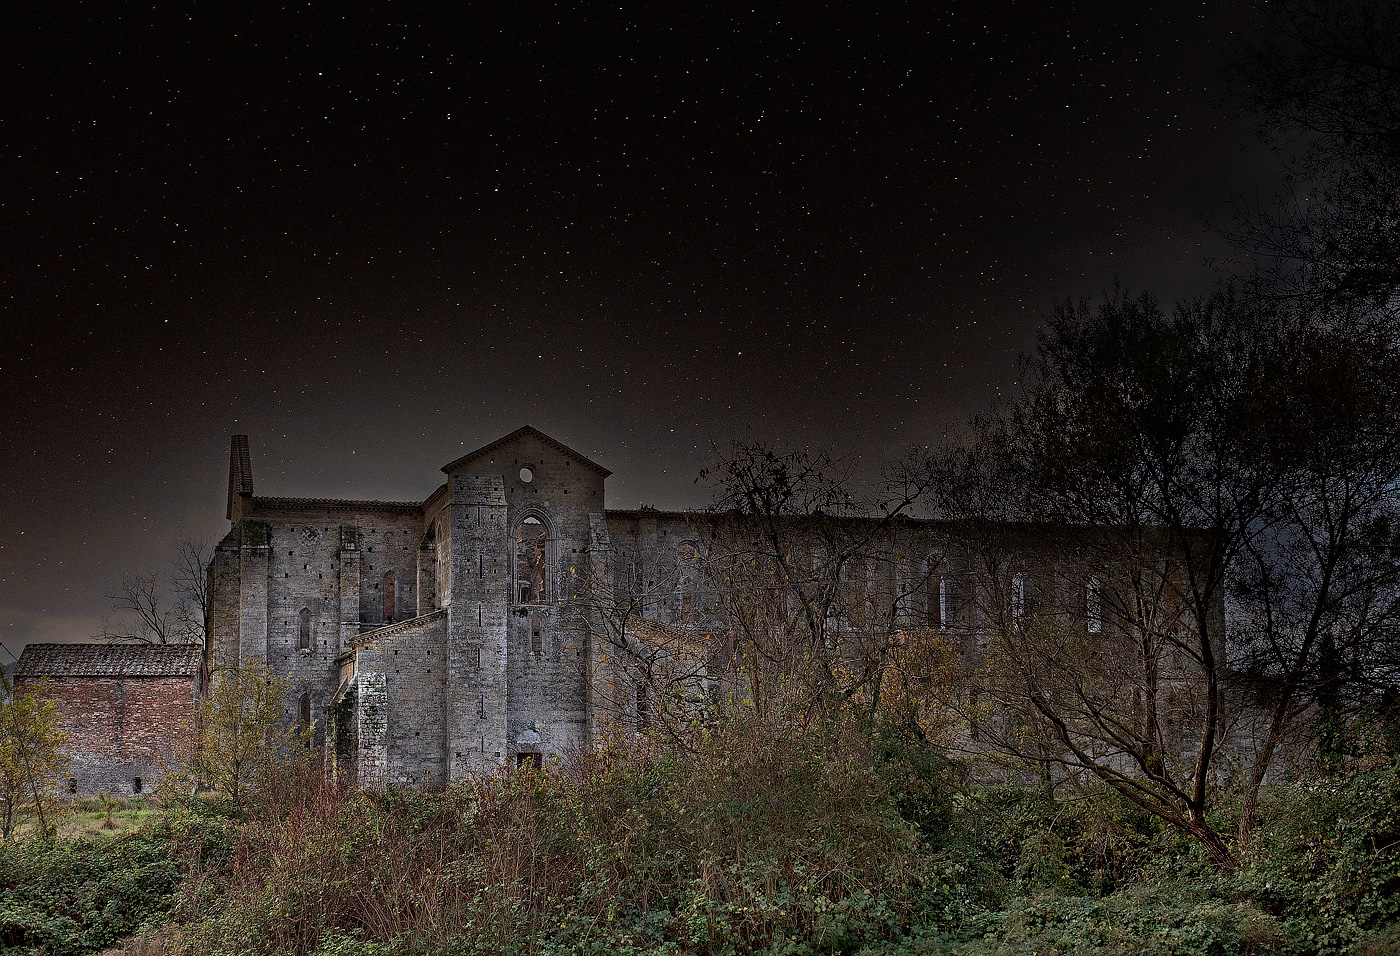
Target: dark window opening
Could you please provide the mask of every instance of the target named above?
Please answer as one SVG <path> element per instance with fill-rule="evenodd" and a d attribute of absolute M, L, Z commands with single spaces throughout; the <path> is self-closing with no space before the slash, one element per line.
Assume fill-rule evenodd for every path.
<path fill-rule="evenodd" d="M 311 614 L 308 608 L 303 608 L 299 613 L 299 649 L 308 650 L 311 646 Z"/>
<path fill-rule="evenodd" d="M 636 723 L 638 731 L 645 731 L 650 725 L 650 706 L 646 684 L 639 684 L 636 691 Z"/>
<path fill-rule="evenodd" d="M 927 611 L 926 626 L 934 628 L 941 628 L 944 623 L 943 593 L 944 591 L 943 578 L 942 574 L 934 573 L 928 578 L 927 587 Z"/>
<path fill-rule="evenodd" d="M 309 693 L 305 693 L 301 696 L 299 708 L 299 718 L 300 724 L 303 730 L 309 728 L 311 721 L 311 701 Z"/>
<path fill-rule="evenodd" d="M 533 654 L 539 655 L 543 653 L 542 622 L 540 615 L 536 614 L 531 616 L 531 649 Z"/>
<path fill-rule="evenodd" d="M 542 754 L 537 753 L 521 753 L 517 754 L 517 768 L 529 770 L 542 770 Z"/>
<path fill-rule="evenodd" d="M 135 794 L 139 794 L 143 792 L 143 782 L 141 777 L 135 777 L 133 781 L 133 791 Z"/>
<path fill-rule="evenodd" d="M 384 619 L 387 624 L 395 620 L 396 597 L 395 576 L 392 570 L 385 573 L 384 578 Z"/>
<path fill-rule="evenodd" d="M 71 794 L 77 794 L 77 782 L 75 778 L 69 778 L 67 785 L 67 792 Z"/>

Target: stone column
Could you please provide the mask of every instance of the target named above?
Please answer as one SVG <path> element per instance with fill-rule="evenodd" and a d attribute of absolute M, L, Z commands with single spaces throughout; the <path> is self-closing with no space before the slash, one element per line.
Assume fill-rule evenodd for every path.
<path fill-rule="evenodd" d="M 353 640 L 360 630 L 361 553 L 359 547 L 358 527 L 354 525 L 341 525 L 339 529 L 340 535 L 340 545 L 338 557 L 339 577 L 339 600 L 338 615 L 340 635 L 339 654 L 352 647 Z"/>
<path fill-rule="evenodd" d="M 510 548 L 503 481 L 499 476 L 450 475 L 450 575 L 448 609 L 448 681 L 445 698 L 449 779 L 452 783 L 472 774 L 499 768 L 508 759 L 507 722 L 507 609 Z"/>
<path fill-rule="evenodd" d="M 436 565 L 434 549 L 432 543 L 426 543 L 417 551 L 416 578 L 416 614 L 420 616 L 429 613 L 435 609 L 436 591 Z"/>
<path fill-rule="evenodd" d="M 270 526 L 263 522 L 245 519 L 242 523 L 241 532 L 239 590 L 239 637 L 235 655 L 266 663 L 268 656 L 268 645 Z"/>

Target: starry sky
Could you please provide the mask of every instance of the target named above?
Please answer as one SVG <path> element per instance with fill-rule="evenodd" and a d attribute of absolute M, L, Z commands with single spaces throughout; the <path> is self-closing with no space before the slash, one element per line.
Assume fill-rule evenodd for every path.
<path fill-rule="evenodd" d="M 789 440 L 876 462 L 926 442 L 1016 385 L 1017 359 L 1058 297 L 1096 293 L 1115 280 L 1171 299 L 1208 290 L 1225 246 L 1207 224 L 1274 174 L 1217 75 L 1234 33 L 1249 26 L 1246 6 L 1213 2 L 1086 3 L 1063 0 L 837 4 L 219 3 L 41 5 L 8 21 L 0 85 L 0 439 L 0 641 L 13 654 L 30 640 L 81 640 L 95 633 L 122 572 L 165 567 L 180 536 L 213 542 L 223 535 L 229 435 L 249 433 L 258 494 L 422 499 L 440 483 L 439 466 L 528 422 L 611 468 L 609 507 L 690 507 L 708 500 L 694 476 L 715 448 L 736 437 Z"/>

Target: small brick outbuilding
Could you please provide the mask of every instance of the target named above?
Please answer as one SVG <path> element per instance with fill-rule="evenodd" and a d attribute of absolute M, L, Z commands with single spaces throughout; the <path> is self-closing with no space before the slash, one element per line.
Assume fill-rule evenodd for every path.
<path fill-rule="evenodd" d="M 191 718 L 207 677 L 201 645 L 124 645 L 47 643 L 26 645 L 14 670 L 15 687 L 20 690 L 46 680 L 58 705 L 60 726 L 68 735 L 67 751 L 72 757 L 68 792 L 92 796 L 103 791 L 119 795 L 147 793 L 156 783 L 162 760 L 171 758 L 177 736 Z"/>

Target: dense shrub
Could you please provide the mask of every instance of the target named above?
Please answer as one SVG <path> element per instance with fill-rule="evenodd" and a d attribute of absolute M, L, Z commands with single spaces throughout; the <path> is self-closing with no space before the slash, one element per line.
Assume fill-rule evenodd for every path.
<path fill-rule="evenodd" d="M 1323 953 L 1348 953 L 1364 941 L 1384 938 L 1383 930 L 1400 922 L 1400 766 L 1392 764 L 1337 783 L 1277 786 L 1266 792 L 1263 808 L 1266 820 L 1236 882 L 1239 892 L 1281 921 L 1294 946 Z"/>
<path fill-rule="evenodd" d="M 161 823 L 126 837 L 0 843 L 0 953 L 81 954 L 105 949 L 149 926 L 162 923 L 180 898 L 181 879 L 206 862 L 218 863 L 224 850 L 221 822 L 195 816 L 172 814 Z"/>
<path fill-rule="evenodd" d="M 441 793 L 395 790 L 334 792 L 307 780 L 285 788 L 257 823 L 243 827 L 218 892 L 187 913 L 201 912 L 165 948 L 185 952 L 372 952 L 376 951 L 605 952 L 665 950 L 749 952 L 799 941 L 825 951 L 843 951 L 873 940 L 892 938 L 909 920 L 921 874 L 919 832 L 902 818 L 886 762 L 872 755 L 869 737 L 849 728 L 820 740 L 737 722 L 698 741 L 695 752 L 662 751 L 645 742 L 618 743 L 547 770 L 484 777 Z"/>
<path fill-rule="evenodd" d="M 395 956 L 402 953 L 602 954 L 607 953 L 902 953 L 932 956 L 1114 954 L 1141 956 L 1251 956 L 1268 953 L 1379 956 L 1400 950 L 1400 775 L 1390 766 L 1330 784 L 1283 783 L 1264 793 L 1258 838 L 1237 873 L 1218 872 L 1194 842 L 1152 820 L 1110 791 L 982 787 L 953 793 L 946 767 L 914 741 L 847 728 L 824 738 L 806 738 L 740 722 L 698 740 L 694 751 L 624 741 L 543 771 L 499 774 L 445 792 L 334 790 L 309 777 L 288 781 L 224 840 L 221 820 L 172 812 L 145 844 L 105 843 L 106 863 L 116 890 L 76 892 L 5 922 L 16 944 L 73 953 L 174 913 L 175 925 L 146 934 L 135 953 L 301 953 L 319 956 Z M 35 846 L 3 858 L 6 887 L 26 886 L 51 877 L 69 888 L 89 885 L 59 865 L 31 862 L 25 876 L 8 868 L 60 851 Z M 68 943 L 60 938 L 104 900 L 142 894 L 143 905 Z M 170 894 L 179 873 L 186 874 L 176 906 Z"/>

